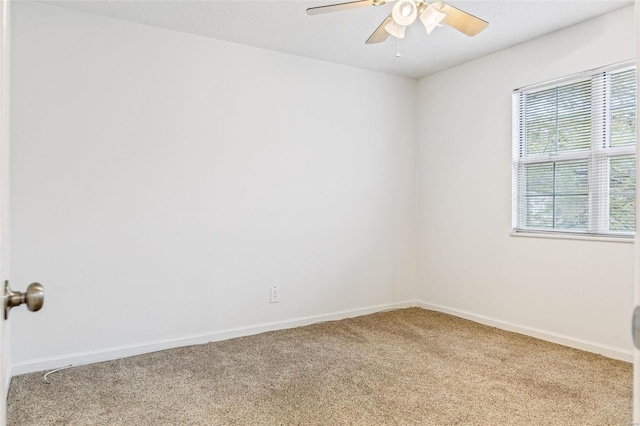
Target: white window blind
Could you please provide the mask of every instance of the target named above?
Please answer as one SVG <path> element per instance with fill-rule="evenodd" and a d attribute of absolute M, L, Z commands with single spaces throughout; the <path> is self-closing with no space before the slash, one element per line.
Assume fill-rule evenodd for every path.
<path fill-rule="evenodd" d="M 634 64 L 626 63 L 595 70 L 548 83 L 515 90 L 513 94 L 513 226 L 514 232 L 538 232 L 571 233 L 628 237 L 635 233 L 636 68 Z"/>

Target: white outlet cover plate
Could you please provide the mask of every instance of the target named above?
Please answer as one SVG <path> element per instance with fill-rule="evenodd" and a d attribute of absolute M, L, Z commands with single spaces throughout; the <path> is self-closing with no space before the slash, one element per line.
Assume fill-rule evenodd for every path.
<path fill-rule="evenodd" d="M 276 303 L 280 301 L 280 287 L 278 286 L 274 286 L 271 288 L 270 295 L 270 303 Z"/>

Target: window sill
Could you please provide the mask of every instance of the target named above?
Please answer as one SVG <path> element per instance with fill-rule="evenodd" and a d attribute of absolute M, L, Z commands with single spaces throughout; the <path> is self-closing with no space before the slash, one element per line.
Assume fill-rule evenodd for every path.
<path fill-rule="evenodd" d="M 577 234 L 575 235 L 567 233 L 556 233 L 534 232 L 518 232 L 512 231 L 509 236 L 516 237 L 536 238 L 551 239 L 576 240 L 591 241 L 598 241 L 620 243 L 634 243 L 636 237 L 624 237 L 602 236 L 595 236 Z"/>

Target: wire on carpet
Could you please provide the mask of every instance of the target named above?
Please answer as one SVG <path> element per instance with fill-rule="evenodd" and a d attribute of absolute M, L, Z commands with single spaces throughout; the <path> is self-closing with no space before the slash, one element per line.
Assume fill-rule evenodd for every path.
<path fill-rule="evenodd" d="M 53 373 L 73 367 L 71 366 L 73 365 L 69 365 L 64 367 L 63 367 L 56 369 L 55 369 L 44 374 L 43 378 L 45 383 L 49 384 L 51 383 L 47 378 L 47 376 Z"/>

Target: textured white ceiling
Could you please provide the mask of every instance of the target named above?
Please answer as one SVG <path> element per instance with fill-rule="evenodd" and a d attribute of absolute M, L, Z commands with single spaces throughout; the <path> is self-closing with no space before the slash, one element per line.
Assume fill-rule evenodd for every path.
<path fill-rule="evenodd" d="M 448 0 L 450 4 L 484 19 L 490 23 L 485 31 L 474 37 L 468 37 L 447 26 L 439 27 L 429 36 L 418 21 L 408 28 L 405 39 L 400 41 L 401 58 L 396 58 L 397 41 L 392 37 L 379 45 L 365 45 L 365 41 L 391 10 L 393 4 L 355 9 L 309 17 L 304 11 L 307 7 L 336 3 L 341 1 L 279 1 L 273 0 L 253 1 L 185 0 L 169 1 L 115 0 L 75 0 L 71 1 L 44 1 L 44 3 L 125 20 L 283 52 L 408 77 L 419 78 L 594 17 L 633 4 L 633 0 Z"/>

